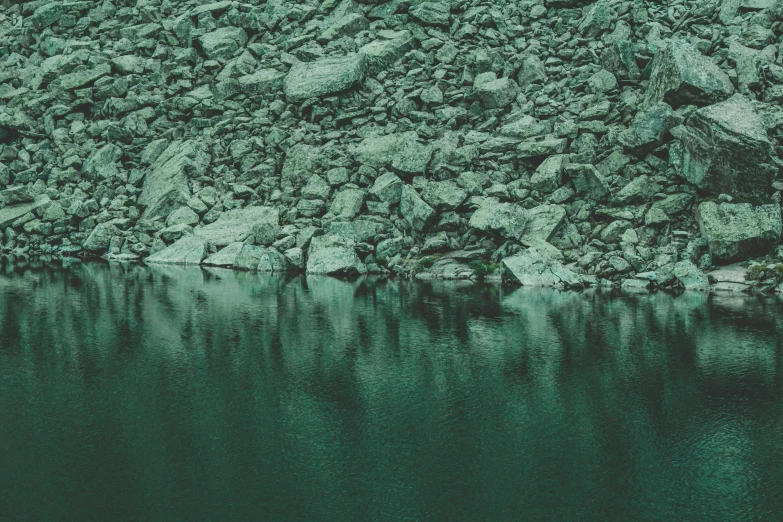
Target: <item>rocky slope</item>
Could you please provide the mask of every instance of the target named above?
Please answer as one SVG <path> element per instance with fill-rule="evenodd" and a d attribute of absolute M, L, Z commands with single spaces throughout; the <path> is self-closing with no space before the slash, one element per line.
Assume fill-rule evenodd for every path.
<path fill-rule="evenodd" d="M 417 0 L 233 1 L 137 0 L 4 2 L 0 11 L 0 223 L 3 251 L 17 254 L 144 259 L 148 262 L 204 264 L 274 272 L 293 270 L 339 275 L 373 273 L 458 278 L 498 275 L 521 284 L 573 287 L 614 282 L 629 290 L 654 288 L 773 289 L 783 277 L 781 226 L 783 110 L 783 0 L 632 1 L 524 0 Z M 716 266 L 752 260 L 741 282 L 704 275 Z"/>

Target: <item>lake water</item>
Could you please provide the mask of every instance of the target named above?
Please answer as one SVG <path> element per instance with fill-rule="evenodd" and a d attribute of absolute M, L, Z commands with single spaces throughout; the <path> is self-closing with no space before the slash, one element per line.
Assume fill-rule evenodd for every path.
<path fill-rule="evenodd" d="M 779 520 L 783 511 L 783 365 L 781 359 L 781 302 L 774 298 L 647 295 L 631 296 L 505 288 L 477 284 L 263 276 L 220 270 L 86 264 L 51 269 L 4 262 L 0 276 L 0 518 L 4 520 L 314 520 L 321 521 L 472 520 Z"/>

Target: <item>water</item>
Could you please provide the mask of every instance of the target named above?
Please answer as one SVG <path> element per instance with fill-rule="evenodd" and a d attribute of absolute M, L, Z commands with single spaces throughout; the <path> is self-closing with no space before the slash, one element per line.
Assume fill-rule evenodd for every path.
<path fill-rule="evenodd" d="M 111 266 L 95 263 L 56 269 L 3 264 L 0 285 L 0 513 L 2 520 L 728 520 L 776 520 L 783 514 L 783 391 L 779 325 L 782 305 L 777 299 L 651 295 L 629 297 L 519 289 L 469 284 L 269 277 L 219 270 Z"/>

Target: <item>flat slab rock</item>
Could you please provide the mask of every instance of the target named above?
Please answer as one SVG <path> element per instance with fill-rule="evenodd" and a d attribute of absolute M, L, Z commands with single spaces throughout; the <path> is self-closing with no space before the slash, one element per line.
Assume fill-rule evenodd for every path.
<path fill-rule="evenodd" d="M 183 237 L 168 247 L 146 258 L 146 263 L 155 264 L 200 265 L 207 256 L 208 252 L 208 245 L 206 241 L 193 235 L 188 235 Z"/>
<path fill-rule="evenodd" d="M 216 246 L 223 246 L 243 241 L 253 234 L 255 227 L 277 226 L 279 221 L 279 209 L 272 207 L 252 206 L 241 209 L 235 209 L 224 212 L 215 222 L 194 230 L 194 235 Z"/>
<path fill-rule="evenodd" d="M 284 81 L 284 91 L 288 102 L 299 102 L 311 98 L 326 96 L 347 90 L 363 79 L 366 72 L 366 66 L 363 54 L 353 53 L 345 56 L 325 58 L 314 62 L 303 62 L 295 64 L 290 70 Z"/>

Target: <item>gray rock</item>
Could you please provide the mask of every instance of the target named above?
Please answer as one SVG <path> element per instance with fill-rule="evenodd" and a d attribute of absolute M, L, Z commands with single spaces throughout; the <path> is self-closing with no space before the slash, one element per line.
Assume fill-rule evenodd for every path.
<path fill-rule="evenodd" d="M 445 26 L 449 25 L 450 17 L 450 4 L 447 2 L 423 2 L 411 8 L 409 11 L 410 16 L 416 20 L 424 24 Z"/>
<path fill-rule="evenodd" d="M 593 165 L 585 164 L 569 164 L 563 168 L 572 181 L 577 194 L 597 201 L 606 197 L 611 192 L 606 182 Z"/>
<path fill-rule="evenodd" d="M 413 187 L 409 185 L 404 185 L 402 189 L 400 205 L 400 211 L 403 217 L 414 230 L 421 232 L 430 226 L 434 221 L 436 217 L 436 211 L 422 199 Z"/>
<path fill-rule="evenodd" d="M 186 235 L 168 247 L 147 257 L 145 261 L 149 264 L 169 264 L 192 265 L 199 265 L 208 256 L 207 242 L 201 238 L 191 235 Z"/>
<path fill-rule="evenodd" d="M 685 290 L 692 291 L 710 291 L 710 286 L 708 278 L 695 264 L 688 260 L 684 260 L 675 264 L 673 270 L 673 274 L 683 286 Z"/>
<path fill-rule="evenodd" d="M 402 133 L 368 137 L 358 144 L 354 152 L 356 160 L 360 163 L 377 168 L 390 167 L 399 172 L 407 174 L 424 174 L 431 159 L 433 152 L 432 147 L 421 143 L 416 132 L 411 131 Z"/>
<path fill-rule="evenodd" d="M 188 181 L 189 175 L 201 175 L 209 165 L 209 158 L 202 150 L 198 143 L 192 140 L 186 141 L 179 140 L 172 143 L 156 160 L 150 167 L 144 178 L 142 189 L 137 202 L 145 208 L 142 219 L 153 219 L 157 217 L 166 217 L 176 208 L 186 205 L 191 195 Z"/>
<path fill-rule="evenodd" d="M 663 101 L 674 107 L 685 104 L 708 105 L 723 101 L 734 93 L 734 88 L 727 74 L 710 60 L 689 44 L 681 40 L 673 39 L 668 41 L 665 49 L 657 54 L 652 64 L 652 70 L 644 101 L 648 105 Z"/>
<path fill-rule="evenodd" d="M 738 196 L 767 196 L 777 169 L 772 159 L 773 149 L 761 119 L 751 103 L 744 96 L 737 94 L 724 102 L 700 109 L 688 119 L 678 147 L 673 147 L 670 151 L 672 161 L 682 176 L 698 187 L 716 194 L 726 193 Z"/>
<path fill-rule="evenodd" d="M 85 250 L 95 252 L 102 252 L 104 253 L 108 251 L 112 237 L 122 234 L 113 221 L 109 221 L 107 222 L 98 224 L 92 231 L 82 245 Z"/>
<path fill-rule="evenodd" d="M 280 273 L 290 271 L 292 266 L 287 255 L 282 254 L 276 249 L 272 247 L 262 249 L 260 260 L 256 268 L 260 272 L 265 272 Z M 287 251 L 300 263 L 299 269 L 301 266 L 301 257 L 297 258 L 297 251 L 300 257 L 302 253 L 301 249 L 293 248 Z"/>
<path fill-rule="evenodd" d="M 485 108 L 504 108 L 515 100 L 519 91 L 518 85 L 512 80 L 508 78 L 504 78 L 494 79 L 494 73 L 486 73 L 492 75 L 493 79 L 482 81 L 477 77 L 474 87 L 474 93 L 476 97 L 482 104 Z"/>
<path fill-rule="evenodd" d="M 751 257 L 764 255 L 779 242 L 782 228 L 780 205 L 774 204 L 755 206 L 748 204 L 737 204 L 705 202 L 700 204 L 697 210 L 696 217 L 702 236 L 706 240 L 714 262 L 719 265 L 747 259 Z"/>
<path fill-rule="evenodd" d="M 318 164 L 321 151 L 320 147 L 318 147 L 302 144 L 297 144 L 287 150 L 281 174 L 281 181 L 284 187 L 289 186 L 298 187 L 305 183 L 314 173 Z"/>
<path fill-rule="evenodd" d="M 230 58 L 237 51 L 247 43 L 248 39 L 246 32 L 241 27 L 223 27 L 203 35 L 198 39 L 202 49 L 208 58 L 213 59 L 223 59 Z"/>
<path fill-rule="evenodd" d="M 580 275 L 567 268 L 551 254 L 548 249 L 537 247 L 532 247 L 513 256 L 503 259 L 502 263 L 508 275 L 508 279 L 524 286 L 573 288 L 584 287 L 585 283 Z"/>
<path fill-rule="evenodd" d="M 546 194 L 553 192 L 559 188 L 562 183 L 563 168 L 569 162 L 569 156 L 557 154 L 549 157 L 542 162 L 531 177 L 530 182 L 532 188 Z"/>
<path fill-rule="evenodd" d="M 455 181 L 447 180 L 448 181 L 432 182 L 427 183 L 422 191 L 421 196 L 429 205 L 439 212 L 457 209 L 468 198 L 468 193 L 458 185 Z"/>
<path fill-rule="evenodd" d="M 401 197 L 403 186 L 403 182 L 399 177 L 392 173 L 385 173 L 377 178 L 369 192 L 370 197 L 379 201 L 391 204 L 399 203 Z"/>
<path fill-rule="evenodd" d="M 329 196 L 331 192 L 331 185 L 318 175 L 314 173 L 309 179 L 306 185 L 301 189 L 301 196 L 306 199 L 315 199 L 326 200 Z"/>
<path fill-rule="evenodd" d="M 345 189 L 336 194 L 330 208 L 330 213 L 341 218 L 347 219 L 351 219 L 359 213 L 364 202 L 364 191 L 359 189 Z"/>
<path fill-rule="evenodd" d="M 203 265 L 223 267 L 232 267 L 235 265 L 236 259 L 245 244 L 242 242 L 235 242 L 229 244 L 214 254 L 212 254 L 203 261 Z"/>
<path fill-rule="evenodd" d="M 367 269 L 356 253 L 355 244 L 352 240 L 336 236 L 325 235 L 312 238 L 308 254 L 306 268 L 307 274 L 317 274 L 343 276 L 361 275 L 367 273 Z"/>
<path fill-rule="evenodd" d="M 379 39 L 366 44 L 358 52 L 364 56 L 367 68 L 370 74 L 375 74 L 386 69 L 402 58 L 404 54 L 413 48 L 414 44 L 413 35 L 408 31 L 400 31 L 390 34 L 391 38 L 385 39 Z"/>
<path fill-rule="evenodd" d="M 531 208 L 527 212 L 527 222 L 522 240 L 531 241 L 539 240 L 549 242 L 554 237 L 564 224 L 566 219 L 566 209 L 559 205 L 546 204 Z"/>
<path fill-rule="evenodd" d="M 259 227 L 277 227 L 279 220 L 279 209 L 272 207 L 252 206 L 241 209 L 235 209 L 224 212 L 216 221 L 205 226 L 194 230 L 194 235 L 216 246 L 224 246 L 234 242 L 239 242 L 243 241 L 255 233 Z"/>
<path fill-rule="evenodd" d="M 486 232 L 495 232 L 509 239 L 521 239 L 525 232 L 529 219 L 528 214 L 522 206 L 510 203 L 500 203 L 488 201 L 474 212 L 469 222 L 469 226 L 474 229 Z"/>
<path fill-rule="evenodd" d="M 263 69 L 253 73 L 243 76 L 238 79 L 239 85 L 242 93 L 252 95 L 265 94 L 277 91 L 282 85 L 285 74 L 273 69 Z"/>
<path fill-rule="evenodd" d="M 295 103 L 311 98 L 320 97 L 338 93 L 345 91 L 362 81 L 366 72 L 366 66 L 363 54 L 355 53 L 340 57 L 331 57 L 312 62 L 301 62 L 294 65 L 289 72 L 284 81 L 284 90 L 288 101 Z"/>

